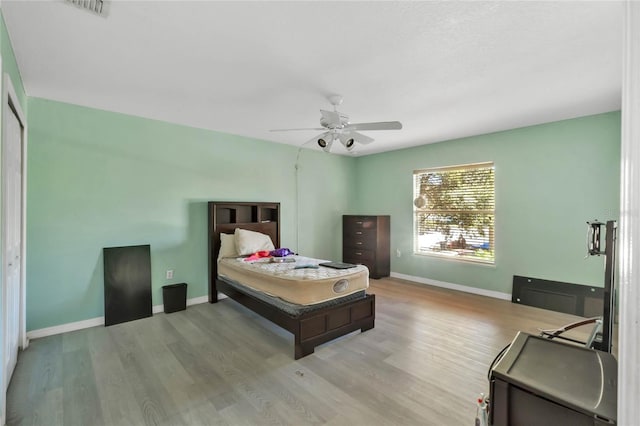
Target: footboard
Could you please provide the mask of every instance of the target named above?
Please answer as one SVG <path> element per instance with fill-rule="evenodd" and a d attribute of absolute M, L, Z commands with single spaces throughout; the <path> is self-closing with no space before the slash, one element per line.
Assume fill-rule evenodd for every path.
<path fill-rule="evenodd" d="M 293 316 L 269 304 L 231 286 L 222 280 L 216 280 L 217 289 L 232 299 L 288 331 L 294 334 L 295 343 L 294 358 L 298 359 L 313 353 L 316 346 L 359 329 L 363 332 L 374 327 L 375 315 L 375 295 L 367 294 L 364 298 L 345 302 L 340 304 L 316 310 L 300 316 Z"/>
<path fill-rule="evenodd" d="M 315 347 L 338 337 L 359 329 L 363 332 L 374 327 L 375 315 L 375 295 L 366 295 L 365 298 L 343 304 L 330 308 L 311 313 L 300 318 L 298 329 L 294 332 L 295 338 L 295 360 L 314 352 Z"/>

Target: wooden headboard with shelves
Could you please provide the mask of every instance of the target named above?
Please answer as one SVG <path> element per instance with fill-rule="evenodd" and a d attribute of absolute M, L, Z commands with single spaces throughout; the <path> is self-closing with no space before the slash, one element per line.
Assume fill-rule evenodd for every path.
<path fill-rule="evenodd" d="M 273 243 L 276 248 L 280 247 L 280 203 L 274 202 L 246 202 L 212 201 L 208 204 L 208 240 L 209 284 L 209 302 L 213 303 L 217 301 L 216 279 L 217 275 L 217 259 L 220 248 L 220 233 L 233 234 L 237 228 L 263 233 L 270 236 Z"/>

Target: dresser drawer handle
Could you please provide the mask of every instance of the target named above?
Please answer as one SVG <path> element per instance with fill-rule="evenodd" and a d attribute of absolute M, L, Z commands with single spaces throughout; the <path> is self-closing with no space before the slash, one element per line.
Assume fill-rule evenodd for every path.
<path fill-rule="evenodd" d="M 357 235 L 362 235 L 362 232 L 361 231 L 357 231 L 356 234 Z"/>
<path fill-rule="evenodd" d="M 364 223 L 361 221 L 356 221 L 355 223 L 359 225 L 362 225 Z"/>
<path fill-rule="evenodd" d="M 355 243 L 357 244 L 355 245 L 362 245 L 363 243 L 359 241 Z"/>
<path fill-rule="evenodd" d="M 363 254 L 360 252 L 356 252 L 355 255 L 360 256 Z"/>

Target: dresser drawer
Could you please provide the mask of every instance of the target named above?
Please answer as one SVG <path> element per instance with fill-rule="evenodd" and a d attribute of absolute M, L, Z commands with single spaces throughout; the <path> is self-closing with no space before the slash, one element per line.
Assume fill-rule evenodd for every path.
<path fill-rule="evenodd" d="M 362 263 L 366 261 L 373 261 L 375 258 L 375 252 L 372 250 L 362 250 L 355 248 L 345 248 L 343 251 L 343 258 L 345 262 L 350 263 Z"/>
<path fill-rule="evenodd" d="M 375 262 L 372 260 L 368 260 L 360 258 L 352 258 L 346 257 L 348 258 L 344 258 L 344 262 L 348 263 L 357 264 L 361 265 L 366 266 L 369 271 L 369 276 L 373 278 L 374 272 L 374 268 Z"/>
<path fill-rule="evenodd" d="M 369 277 L 371 278 L 375 278 L 374 275 L 374 269 L 373 263 L 369 261 L 364 261 L 366 262 L 357 262 L 359 263 L 353 262 L 346 262 L 349 263 L 353 263 L 367 267 L 367 268 L 369 272 Z"/>
<path fill-rule="evenodd" d="M 376 240 L 375 235 L 371 236 L 347 237 L 343 237 L 343 244 L 346 249 L 348 247 L 356 249 L 364 249 L 375 250 L 376 246 Z"/>
<path fill-rule="evenodd" d="M 376 217 L 368 216 L 344 216 L 343 226 L 345 230 L 372 229 L 373 231 L 376 227 Z"/>
<path fill-rule="evenodd" d="M 343 230 L 343 237 L 353 239 L 353 238 L 368 239 L 375 239 L 377 234 L 376 229 L 366 228 L 353 228 L 345 227 Z"/>

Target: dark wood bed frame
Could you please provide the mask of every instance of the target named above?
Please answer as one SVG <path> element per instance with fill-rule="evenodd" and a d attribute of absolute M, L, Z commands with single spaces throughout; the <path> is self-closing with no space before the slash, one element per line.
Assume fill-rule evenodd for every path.
<path fill-rule="evenodd" d="M 237 227 L 270 235 L 275 247 L 280 247 L 280 204 L 259 202 L 208 202 L 208 213 L 209 303 L 218 303 L 218 291 L 295 335 L 295 360 L 314 353 L 314 347 L 359 329 L 363 332 L 374 327 L 375 313 L 375 295 L 368 294 L 362 299 L 349 301 L 303 314 L 299 316 L 293 316 L 228 284 L 217 277 L 217 258 L 220 248 L 220 233 L 233 233 Z"/>

